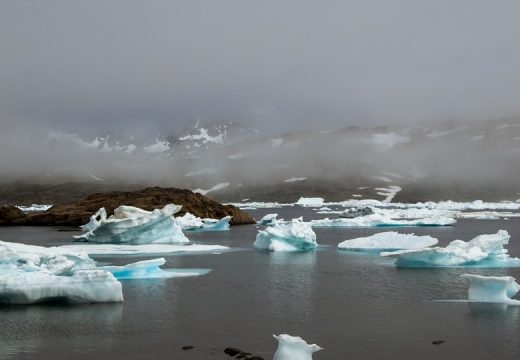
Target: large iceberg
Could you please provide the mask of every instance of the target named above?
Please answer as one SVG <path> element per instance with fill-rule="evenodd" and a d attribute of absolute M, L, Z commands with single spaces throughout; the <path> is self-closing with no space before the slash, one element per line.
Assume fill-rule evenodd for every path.
<path fill-rule="evenodd" d="M 230 226 L 229 221 L 231 220 L 231 216 L 226 216 L 219 220 L 207 218 L 203 219 L 196 216 L 190 213 L 187 213 L 182 216 L 175 218 L 175 222 L 180 226 L 183 231 L 218 231 L 229 230 Z"/>
<path fill-rule="evenodd" d="M 282 334 L 278 335 L 273 335 L 278 342 L 278 347 L 273 359 L 274 360 L 312 360 L 312 354 L 322 349 L 321 347 L 315 344 L 309 344 L 304 340 L 300 337 L 291 336 L 286 334 Z"/>
<path fill-rule="evenodd" d="M 263 230 L 259 230 L 254 243 L 254 247 L 261 250 L 280 251 L 302 251 L 311 250 L 317 247 L 316 235 L 309 224 L 304 222 L 300 219 L 294 219 L 288 223 L 278 224 L 268 227 Z"/>
<path fill-rule="evenodd" d="M 85 254 L 69 252 L 56 248 L 47 248 L 16 243 L 0 242 L 0 302 L 12 304 L 28 304 L 52 300 L 63 299 L 87 302 L 122 302 L 123 298 L 121 283 L 108 271 L 96 268 L 95 262 Z"/>
<path fill-rule="evenodd" d="M 203 275 L 209 273 L 210 269 L 168 269 L 164 270 L 159 267 L 166 263 L 165 258 L 157 258 L 159 259 L 146 260 L 122 266 L 105 266 L 101 268 L 108 271 L 114 275 L 114 277 L 120 280 L 125 279 L 161 278 L 182 277 Z"/>
<path fill-rule="evenodd" d="M 181 205 L 168 204 L 161 209 L 157 209 L 153 211 L 147 211 L 136 207 L 128 206 L 121 206 L 114 210 L 114 215 L 107 218 L 107 214 L 104 208 L 102 208 L 92 216 L 89 222 L 81 227 L 86 231 L 84 234 L 74 237 L 79 241 L 84 241 L 100 243 L 125 244 L 147 244 L 154 243 L 173 244 L 188 243 L 189 241 L 183 233 L 181 228 L 173 218 L 173 214 L 177 213 L 181 209 Z"/>
<path fill-rule="evenodd" d="M 391 231 L 378 233 L 371 236 L 346 240 L 338 244 L 339 249 L 354 251 L 376 252 L 387 251 L 392 251 L 406 249 L 420 249 L 436 245 L 438 240 L 430 236 L 418 236 L 414 234 L 403 234 Z"/>
<path fill-rule="evenodd" d="M 502 303 L 510 305 L 520 305 L 520 300 L 512 299 L 520 290 L 520 286 L 513 277 L 509 276 L 496 277 L 492 276 L 484 276 L 469 274 L 463 274 L 461 276 L 470 280 L 470 286 L 468 292 L 468 301 L 473 302 L 479 302 Z"/>
<path fill-rule="evenodd" d="M 381 255 L 395 258 L 395 265 L 399 267 L 520 267 L 520 259 L 510 257 L 507 250 L 503 246 L 508 244 L 510 237 L 507 231 L 503 230 L 499 230 L 496 234 L 482 235 L 476 237 L 468 242 L 460 240 L 454 240 L 445 247 L 436 247 L 413 250 L 403 250 L 391 252 L 383 252 Z"/>
<path fill-rule="evenodd" d="M 443 216 L 435 216 L 431 217 L 408 220 L 395 219 L 378 213 L 370 215 L 353 218 L 343 218 L 311 220 L 310 223 L 313 227 L 392 227 L 415 226 L 447 226 L 452 225 L 457 222 L 455 219 Z"/>

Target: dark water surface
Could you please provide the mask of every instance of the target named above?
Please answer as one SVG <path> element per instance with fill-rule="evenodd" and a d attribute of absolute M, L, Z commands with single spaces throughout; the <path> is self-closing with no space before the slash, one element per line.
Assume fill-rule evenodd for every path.
<path fill-rule="evenodd" d="M 271 334 L 286 333 L 299 336 L 325 349 L 315 354 L 314 359 L 517 359 L 520 352 L 520 307 L 508 307 L 499 305 L 437 302 L 431 300 L 466 299 L 467 282 L 458 275 L 467 272 L 488 275 L 510 275 L 520 279 L 520 269 L 395 269 L 391 259 L 336 250 L 337 244 L 346 239 L 396 229 L 316 229 L 320 249 L 305 253 L 272 253 L 255 251 L 252 246 L 257 230 L 255 226 L 241 226 L 226 232 L 189 234 L 190 239 L 198 243 L 227 245 L 241 250 L 215 255 L 169 255 L 165 268 L 212 268 L 211 274 L 189 278 L 134 280 L 123 281 L 125 303 L 72 305 L 58 304 L 0 307 L 0 359 L 232 359 L 223 353 L 224 347 L 236 347 L 271 360 L 277 345 Z M 512 236 L 509 248 L 512 256 L 520 256 L 520 220 L 460 220 L 455 227 L 433 228 L 403 228 L 398 231 L 431 235 L 440 239 L 442 245 L 456 238 L 467 240 L 484 233 L 494 233 L 499 229 L 506 229 Z M 53 228 L 14 228 L 0 228 L 0 239 L 42 245 L 66 244 L 74 233 L 57 231 Z M 310 220 L 309 209 L 289 208 L 251 211 L 257 219 L 268 212 L 278 212 L 282 217 L 291 218 L 303 215 Z M 142 259 L 137 257 L 104 258 L 99 261 L 121 264 Z M 185 351 L 180 348 L 191 344 L 195 349 Z M 432 345 L 434 340 L 445 340 L 441 345 Z"/>

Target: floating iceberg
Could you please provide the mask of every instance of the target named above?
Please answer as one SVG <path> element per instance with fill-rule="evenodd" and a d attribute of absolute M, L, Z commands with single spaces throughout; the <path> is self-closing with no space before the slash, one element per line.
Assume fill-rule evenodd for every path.
<path fill-rule="evenodd" d="M 316 235 L 309 224 L 304 222 L 300 219 L 293 219 L 291 223 L 278 224 L 268 227 L 263 230 L 259 230 L 254 243 L 254 247 L 261 250 L 280 251 L 302 251 L 311 250 L 317 247 Z"/>
<path fill-rule="evenodd" d="M 81 227 L 87 232 L 74 238 L 80 241 L 101 243 L 124 244 L 137 244 L 162 243 L 169 244 L 188 243 L 189 241 L 183 233 L 181 227 L 177 224 L 172 215 L 181 210 L 181 205 L 168 204 L 162 209 L 157 209 L 150 212 L 136 207 L 128 206 L 121 206 L 114 210 L 114 214 L 108 218 L 104 208 L 101 209 L 91 217 L 90 222 Z"/>
<path fill-rule="evenodd" d="M 468 292 L 468 301 L 473 302 L 479 302 L 502 303 L 510 305 L 520 305 L 520 300 L 510 299 L 520 291 L 520 286 L 513 277 L 509 276 L 498 277 L 474 275 L 472 274 L 463 274 L 461 276 L 470 280 L 470 286 Z"/>
<path fill-rule="evenodd" d="M 263 217 L 261 219 L 258 223 L 261 225 L 268 226 L 269 226 L 273 225 L 277 223 L 277 218 L 278 214 L 276 213 L 270 213 L 272 214 L 267 214 Z"/>
<path fill-rule="evenodd" d="M 405 249 L 420 249 L 436 245 L 438 240 L 430 236 L 418 236 L 414 234 L 400 234 L 399 232 L 381 232 L 368 237 L 362 237 L 344 241 L 338 244 L 339 249 L 355 251 L 375 252 L 400 250 Z"/>
<path fill-rule="evenodd" d="M 158 259 L 146 260 L 122 266 L 105 266 L 101 269 L 106 270 L 113 274 L 115 278 L 120 280 L 125 279 L 161 278 L 182 277 L 203 275 L 209 273 L 210 269 L 170 269 L 164 270 L 159 267 L 166 263 L 165 258 L 160 258 Z"/>
<path fill-rule="evenodd" d="M 312 198 L 300 197 L 298 201 L 297 200 L 296 205 L 300 205 L 306 207 L 318 207 L 323 206 L 324 200 L 323 198 L 316 197 Z"/>
<path fill-rule="evenodd" d="M 383 256 L 387 256 L 396 258 L 395 265 L 399 267 L 520 267 L 520 259 L 510 257 L 504 245 L 508 244 L 510 236 L 506 230 L 499 230 L 496 234 L 482 235 L 476 237 L 468 242 L 458 240 L 454 240 L 445 247 L 439 247 L 427 248 L 416 250 L 403 250 L 391 252 L 384 252 L 380 254 Z"/>
<path fill-rule="evenodd" d="M 229 230 L 230 227 L 229 222 L 231 220 L 231 216 L 226 216 L 219 220 L 215 219 L 206 218 L 202 219 L 190 213 L 187 213 L 181 217 L 176 217 L 175 222 L 180 226 L 183 231 L 218 231 Z"/>
<path fill-rule="evenodd" d="M 59 247 L 65 250 L 83 252 L 92 256 L 101 255 L 154 255 L 163 254 L 186 253 L 198 253 L 202 252 L 209 253 L 220 253 L 230 249 L 229 247 L 218 245 L 190 244 L 191 245 L 159 244 L 131 245 L 120 244 L 76 244 L 72 245 L 64 245 Z"/>
<path fill-rule="evenodd" d="M 273 335 L 278 342 L 278 347 L 273 359 L 274 360 L 312 360 L 312 354 L 322 349 L 321 347 L 315 344 L 309 344 L 304 340 L 300 337 L 296 337 L 285 334 L 277 335 Z"/>
<path fill-rule="evenodd" d="M 123 297 L 121 283 L 108 271 L 96 268 L 95 262 L 85 254 L 70 252 L 57 248 L 47 248 L 16 243 L 0 242 L 0 303 L 19 304 L 28 304 L 52 300 L 63 299 L 87 302 L 123 302 Z"/>
<path fill-rule="evenodd" d="M 353 218 L 342 218 L 330 219 L 328 218 L 310 221 L 311 227 L 387 227 L 410 226 L 447 226 L 452 225 L 457 222 L 452 218 L 442 216 L 438 216 L 409 220 L 402 220 L 396 219 L 377 213 L 370 215 Z"/>

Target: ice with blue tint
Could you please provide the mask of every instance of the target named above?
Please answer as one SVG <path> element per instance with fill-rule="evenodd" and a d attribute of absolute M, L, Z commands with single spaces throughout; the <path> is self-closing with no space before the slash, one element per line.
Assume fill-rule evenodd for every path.
<path fill-rule="evenodd" d="M 478 302 L 501 303 L 511 305 L 520 305 L 520 300 L 512 299 L 520 290 L 520 285 L 516 283 L 515 278 L 508 276 L 495 277 L 493 276 L 483 276 L 471 274 L 463 274 L 461 276 L 470 280 L 470 286 L 468 292 L 468 301 L 473 302 Z"/>
<path fill-rule="evenodd" d="M 123 298 L 121 283 L 108 271 L 96 268 L 95 262 L 85 254 L 72 252 L 57 248 L 52 248 L 5 242 L 0 242 L 0 303 L 19 304 L 28 304 L 60 299 L 87 302 L 122 302 Z"/>
<path fill-rule="evenodd" d="M 160 267 L 166 263 L 165 258 L 157 258 L 159 259 L 146 260 L 137 262 L 122 266 L 105 266 L 100 268 L 113 274 L 115 278 L 120 280 L 125 279 L 163 278 L 182 277 L 197 276 L 206 274 L 210 272 L 210 269 L 161 269 Z"/>
<path fill-rule="evenodd" d="M 278 347 L 274 355 L 273 360 L 312 360 L 312 354 L 322 349 L 321 347 L 315 344 L 309 344 L 304 340 L 300 337 L 296 336 L 292 336 L 285 334 L 281 334 L 279 335 L 273 335 L 278 342 Z"/>
<path fill-rule="evenodd" d="M 391 252 L 383 252 L 381 255 L 395 258 L 395 265 L 399 267 L 520 267 L 520 259 L 510 257 L 507 250 L 503 246 L 508 244 L 510 237 L 507 231 L 503 230 L 499 230 L 496 234 L 480 235 L 467 242 L 460 240 L 455 240 L 451 242 L 445 247 L 436 247 L 413 250 L 403 250 Z"/>
<path fill-rule="evenodd" d="M 338 244 L 338 248 L 344 250 L 370 252 L 392 251 L 406 249 L 420 249 L 436 245 L 438 240 L 430 236 L 418 236 L 412 233 L 410 234 L 403 234 L 391 231 L 378 233 L 371 236 L 346 240 Z"/>
<path fill-rule="evenodd" d="M 259 250 L 282 251 L 304 251 L 311 250 L 317 247 L 316 235 L 309 223 L 303 222 L 301 218 L 285 223 L 277 224 L 267 227 L 263 230 L 259 230 L 254 243 L 254 247 Z"/>
<path fill-rule="evenodd" d="M 271 214 L 266 214 L 266 215 L 262 217 L 258 223 L 260 225 L 267 226 L 271 226 L 276 224 L 278 220 L 277 219 L 278 214 L 276 213 L 269 213 Z"/>
<path fill-rule="evenodd" d="M 393 227 L 416 226 L 448 226 L 456 223 L 455 219 L 443 216 L 437 216 L 408 220 L 395 219 L 389 216 L 377 213 L 369 215 L 352 218 L 343 218 L 311 220 L 310 223 L 313 227 Z"/>
<path fill-rule="evenodd" d="M 202 219 L 190 213 L 187 213 L 182 216 L 176 217 L 175 222 L 180 226 L 183 231 L 224 231 L 230 229 L 230 224 L 231 216 L 227 216 L 220 219 L 221 220 L 216 219 L 206 218 Z"/>
<path fill-rule="evenodd" d="M 81 227 L 86 233 L 75 237 L 78 241 L 113 244 L 174 244 L 189 243 L 188 239 L 183 233 L 181 228 L 174 219 L 173 215 L 181 209 L 180 205 L 169 204 L 160 209 L 149 211 L 143 210 L 139 208 L 130 206 L 121 206 L 114 210 L 114 215 L 108 217 L 104 208 L 101 208 L 98 212 L 93 215 L 88 223 Z"/>

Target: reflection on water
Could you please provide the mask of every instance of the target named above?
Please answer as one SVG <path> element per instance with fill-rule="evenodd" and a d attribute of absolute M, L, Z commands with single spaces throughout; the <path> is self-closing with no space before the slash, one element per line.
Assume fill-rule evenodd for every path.
<path fill-rule="evenodd" d="M 257 256 L 262 258 L 266 265 L 265 272 L 257 274 L 267 283 L 265 290 L 272 311 L 278 316 L 293 318 L 311 317 L 312 312 L 312 306 L 311 302 L 314 294 L 316 277 L 315 273 L 316 251 L 287 253 L 283 252 L 257 252 Z"/>
<path fill-rule="evenodd" d="M 45 352 L 47 348 L 54 346 L 61 347 L 60 343 L 65 342 L 71 347 L 78 349 L 93 347 L 111 349 L 113 342 L 113 336 L 119 328 L 123 306 L 121 303 L 96 304 L 77 304 L 73 305 L 62 302 L 56 302 L 47 304 L 8 306 L 0 307 L 0 316 L 2 323 L 0 330 L 0 359 L 4 359 L 24 357 L 23 354 Z M 104 334 L 100 338 L 99 334 Z"/>

